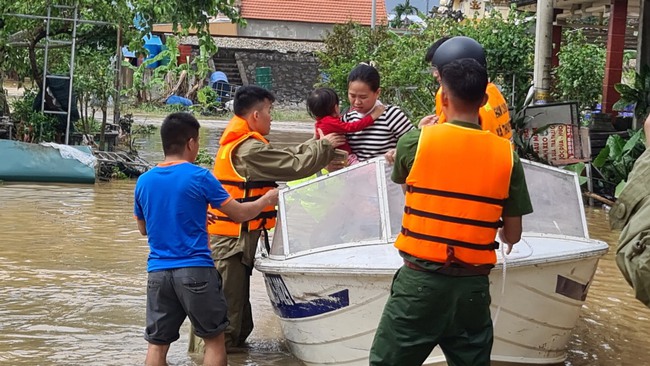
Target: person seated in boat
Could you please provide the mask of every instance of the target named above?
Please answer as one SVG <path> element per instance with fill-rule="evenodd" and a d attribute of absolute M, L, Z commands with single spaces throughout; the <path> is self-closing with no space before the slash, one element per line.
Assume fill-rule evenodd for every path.
<path fill-rule="evenodd" d="M 145 340 L 149 342 L 145 365 L 167 365 L 166 357 L 170 344 L 179 338 L 179 330 L 185 318 L 189 317 L 196 336 L 203 338 L 205 343 L 204 364 L 226 366 L 226 356 L 224 332 L 228 324 L 226 313 L 226 303 L 220 284 L 221 278 L 214 265 L 209 248 L 206 224 L 209 218 L 207 213 L 208 203 L 235 222 L 242 222 L 257 216 L 264 208 L 277 204 L 278 189 L 268 191 L 257 200 L 243 203 L 233 200 L 210 171 L 193 164 L 199 150 L 199 122 L 189 113 L 173 113 L 166 117 L 161 126 L 160 132 L 165 156 L 164 162 L 140 176 L 136 184 L 134 211 L 140 233 L 147 236 L 150 252 L 147 263 L 148 278 Z"/>
<path fill-rule="evenodd" d="M 276 181 L 290 181 L 312 175 L 328 165 L 335 155 L 335 149 L 345 142 L 344 135 L 328 134 L 295 146 L 278 148 L 272 145 L 266 137 L 271 131 L 271 111 L 275 97 L 270 91 L 258 86 L 249 85 L 238 88 L 234 98 L 234 116 L 227 125 L 219 141 L 220 146 L 215 159 L 213 174 L 218 178 L 232 197 L 243 202 L 253 199 L 277 186 Z M 264 242 L 268 245 L 267 231 L 275 226 L 276 210 L 274 205 L 270 205 L 257 217 L 242 223 L 234 222 L 216 210 L 211 209 L 218 219 L 207 228 L 211 236 L 212 257 L 223 279 L 223 288 L 228 305 L 228 318 L 230 322 L 225 332 L 226 344 L 229 351 L 239 351 L 254 328 L 250 300 L 250 282 L 258 240 L 264 233 Z M 201 344 L 190 342 L 190 351 L 197 351 Z"/>
<path fill-rule="evenodd" d="M 493 329 L 490 311 L 489 272 L 496 262 L 497 234 L 507 254 L 520 239 L 522 230 L 522 216 L 532 212 L 522 164 L 507 140 L 481 129 L 479 125 L 479 109 L 487 102 L 486 88 L 488 81 L 485 67 L 473 59 L 466 58 L 447 63 L 440 70 L 443 88 L 441 99 L 442 109 L 450 122 L 426 126 L 406 134 L 398 142 L 392 180 L 405 188 L 405 208 L 401 232 L 394 243 L 405 263 L 394 276 L 391 291 L 380 320 L 370 352 L 370 366 L 420 366 L 436 345 L 440 345 L 449 365 L 489 366 L 493 337 Z"/>
<path fill-rule="evenodd" d="M 336 92 L 330 88 L 318 88 L 311 93 L 307 99 L 307 108 L 310 115 L 316 120 L 315 127 L 316 132 L 320 131 L 324 134 L 334 133 L 341 134 L 357 132 L 362 130 L 370 126 L 383 114 L 386 109 L 384 105 L 380 103 L 374 106 L 372 110 L 362 118 L 357 121 L 347 123 L 342 121 L 340 113 L 339 98 Z M 357 157 L 352 151 L 350 146 L 347 142 L 338 148 L 348 153 L 346 165 L 350 165 L 359 161 Z"/>
<path fill-rule="evenodd" d="M 636 161 L 632 170 L 629 175 L 624 188 L 609 213 L 610 226 L 614 229 L 621 229 L 618 246 L 616 250 L 616 263 L 628 283 L 633 287 L 636 298 L 650 308 L 650 252 L 647 247 L 650 246 L 650 187 L 648 183 L 650 179 L 650 114 L 644 122 L 644 129 L 646 141 L 646 150 Z"/>

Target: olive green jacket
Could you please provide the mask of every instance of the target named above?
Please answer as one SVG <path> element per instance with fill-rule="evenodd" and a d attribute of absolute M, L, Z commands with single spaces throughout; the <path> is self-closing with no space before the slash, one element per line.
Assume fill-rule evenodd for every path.
<path fill-rule="evenodd" d="M 619 197 L 609 213 L 610 225 L 612 229 L 622 229 L 619 239 L 619 243 L 616 253 L 616 263 L 627 281 L 634 289 L 635 297 L 650 308 L 650 247 L 650 208 L 650 149 L 647 149 L 637 160 L 625 186 Z"/>
<path fill-rule="evenodd" d="M 236 171 L 242 176 L 251 181 L 289 181 L 303 178 L 314 174 L 327 166 L 334 157 L 334 149 L 328 140 L 322 139 L 318 140 L 312 139 L 296 146 L 276 148 L 271 144 L 267 144 L 255 139 L 248 139 L 233 151 L 233 164 Z M 211 241 L 212 255 L 215 260 L 224 259 L 242 253 L 242 263 L 251 268 L 253 264 L 255 252 L 260 234 L 260 230 L 242 233 L 239 237 L 214 236 Z"/>

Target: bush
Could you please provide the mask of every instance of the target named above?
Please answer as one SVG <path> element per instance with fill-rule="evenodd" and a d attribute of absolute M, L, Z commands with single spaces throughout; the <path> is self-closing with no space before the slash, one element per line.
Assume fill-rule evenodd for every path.
<path fill-rule="evenodd" d="M 604 191 L 607 195 L 617 197 L 624 187 L 637 159 L 642 155 L 645 150 L 645 138 L 644 129 L 635 131 L 629 130 L 629 138 L 625 139 L 619 135 L 612 135 L 608 137 L 605 147 L 599 153 L 593 162 L 593 165 L 603 177 L 603 180 L 596 180 L 597 187 Z"/>
<path fill-rule="evenodd" d="M 208 168 L 212 168 L 212 166 L 214 163 L 214 155 L 210 154 L 205 148 L 200 148 L 199 151 L 195 161 L 194 164 Z"/>
<path fill-rule="evenodd" d="M 11 115 L 12 120 L 17 124 L 16 133 L 17 140 L 36 143 L 46 141 L 61 142 L 57 132 L 57 127 L 59 123 L 57 119 L 34 110 L 34 101 L 37 95 L 35 90 L 26 90 L 24 94 L 21 98 L 14 101 L 12 105 L 13 111 Z"/>
<path fill-rule="evenodd" d="M 333 30 L 325 39 L 325 51 L 318 53 L 322 73 L 325 77 L 321 84 L 334 88 L 339 94 L 344 105 L 347 105 L 347 74 L 360 62 L 375 61 L 382 78 L 382 94 L 381 99 L 385 102 L 399 105 L 414 122 L 433 111 L 436 86 L 430 71 L 430 66 L 425 63 L 424 56 L 429 46 L 437 39 L 443 36 L 465 35 L 474 38 L 485 47 L 488 60 L 488 73 L 494 82 L 501 85 L 505 97 L 510 101 L 514 83 L 515 99 L 517 103 L 524 99 L 530 84 L 529 74 L 532 69 L 534 50 L 534 37 L 529 31 L 531 22 L 521 13 L 513 10 L 506 19 L 497 11 L 482 19 L 466 19 L 461 22 L 450 16 L 438 16 L 427 19 L 424 27 L 413 25 L 406 34 L 399 34 L 384 27 L 376 27 L 374 30 L 351 23 L 335 26 Z"/>
<path fill-rule="evenodd" d="M 555 79 L 555 89 L 554 96 L 559 99 L 566 100 L 574 100 L 578 102 L 580 110 L 591 107 L 598 102 L 602 93 L 602 86 L 604 75 L 606 52 L 604 48 L 598 45 L 588 43 L 582 31 L 578 30 L 568 30 L 563 33 L 566 44 L 562 45 L 558 54 L 559 60 L 559 66 L 552 72 Z"/>

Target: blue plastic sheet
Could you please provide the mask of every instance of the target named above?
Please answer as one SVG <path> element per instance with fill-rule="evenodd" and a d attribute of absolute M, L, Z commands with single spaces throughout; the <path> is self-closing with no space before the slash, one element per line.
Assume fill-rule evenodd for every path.
<path fill-rule="evenodd" d="M 178 104 L 180 104 L 186 106 L 192 106 L 193 104 L 191 100 L 186 98 L 175 95 L 172 95 L 167 99 L 165 103 L 169 105 Z"/>

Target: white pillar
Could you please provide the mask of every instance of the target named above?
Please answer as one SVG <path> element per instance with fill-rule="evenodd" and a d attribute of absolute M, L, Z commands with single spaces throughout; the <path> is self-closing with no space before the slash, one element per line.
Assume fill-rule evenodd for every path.
<path fill-rule="evenodd" d="M 549 101 L 550 77 L 552 50 L 552 34 L 553 12 L 553 0 L 537 0 L 536 28 L 535 41 L 534 79 L 535 101 Z"/>

